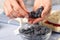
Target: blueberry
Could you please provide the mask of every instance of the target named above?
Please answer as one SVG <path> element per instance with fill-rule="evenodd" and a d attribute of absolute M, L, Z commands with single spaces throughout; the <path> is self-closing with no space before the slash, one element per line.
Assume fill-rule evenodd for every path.
<path fill-rule="evenodd" d="M 45 29 L 45 33 L 47 33 L 51 30 L 48 28 L 47 28 Z"/>
<path fill-rule="evenodd" d="M 35 28 L 36 31 L 40 31 L 41 29 L 41 28 L 38 24 Z"/>
<path fill-rule="evenodd" d="M 33 11 L 29 13 L 29 17 L 31 18 L 35 18 L 35 12 Z"/>
<path fill-rule="evenodd" d="M 35 11 L 35 15 L 37 18 L 41 17 L 41 14 L 44 8 L 43 7 L 42 5 L 40 8 L 39 8 Z"/>
<path fill-rule="evenodd" d="M 41 32 L 39 31 L 35 33 L 37 35 L 35 36 L 40 36 L 41 34 Z"/>
<path fill-rule="evenodd" d="M 41 14 L 44 9 L 44 7 L 42 5 L 41 7 L 37 9 L 35 13 L 38 15 L 38 14 L 42 15 Z"/>
<path fill-rule="evenodd" d="M 31 30 L 29 29 L 25 32 L 27 33 L 31 33 Z"/>
<path fill-rule="evenodd" d="M 45 35 L 45 31 L 43 30 L 40 31 L 42 35 Z"/>
<path fill-rule="evenodd" d="M 19 30 L 20 33 L 23 33 L 27 30 L 21 29 L 23 30 Z"/>
<path fill-rule="evenodd" d="M 37 18 L 41 17 L 41 14 L 44 8 L 42 5 L 40 8 L 39 8 L 35 11 L 30 12 L 29 15 L 30 18 Z"/>
<path fill-rule="evenodd" d="M 29 28 L 23 33 L 28 34 L 34 33 L 34 30 L 31 28 Z"/>

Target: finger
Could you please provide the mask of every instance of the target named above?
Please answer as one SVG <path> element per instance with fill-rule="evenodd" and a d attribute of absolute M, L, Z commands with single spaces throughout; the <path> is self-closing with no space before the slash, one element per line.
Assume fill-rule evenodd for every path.
<path fill-rule="evenodd" d="M 20 15 L 26 16 L 24 15 L 28 15 L 27 14 L 18 4 L 16 0 L 10 0 L 10 1 L 12 5 L 14 10 L 20 13 L 22 14 Z"/>
<path fill-rule="evenodd" d="M 31 24 L 34 22 L 32 20 L 28 22 Z"/>
<path fill-rule="evenodd" d="M 28 11 L 25 6 L 23 0 L 18 0 L 19 3 L 23 9 L 27 12 L 28 12 Z"/>
<path fill-rule="evenodd" d="M 36 11 L 41 5 L 41 0 L 35 0 L 33 10 Z"/>
<path fill-rule="evenodd" d="M 7 0 L 6 0 L 5 5 L 7 8 L 8 12 L 7 16 L 11 18 L 14 18 L 22 16 L 21 15 L 21 14 L 18 13 L 13 10 L 11 4 L 10 6 L 10 2 Z M 7 3 L 8 3 L 8 4 L 7 5 Z"/>
<path fill-rule="evenodd" d="M 46 0 L 48 1 L 43 0 L 46 2 L 43 2 L 44 9 L 42 13 L 42 17 L 44 17 L 48 15 L 51 9 L 52 3 L 51 4 L 52 0 Z M 46 3 L 48 4 L 45 4 Z"/>
<path fill-rule="evenodd" d="M 3 8 L 5 13 L 7 16 L 8 12 L 7 7 L 6 8 L 5 4 Z"/>
<path fill-rule="evenodd" d="M 9 1 L 10 0 L 6 0 L 5 5 L 7 7 L 8 13 L 7 15 L 9 15 L 9 12 L 10 14 L 13 10 Z"/>
<path fill-rule="evenodd" d="M 13 18 L 12 14 L 11 16 L 13 10 L 11 6 L 9 1 L 7 0 L 6 1 L 4 5 L 6 6 L 6 8 L 8 13 L 6 15 L 11 18 Z"/>
<path fill-rule="evenodd" d="M 12 18 L 11 14 L 7 15 L 8 13 L 7 7 L 5 5 L 4 7 L 4 11 L 7 17 L 8 16 L 10 18 Z"/>
<path fill-rule="evenodd" d="M 34 19 L 29 18 L 28 22 L 31 24 L 32 24 Z"/>
<path fill-rule="evenodd" d="M 6 1 L 6 5 L 8 7 L 7 9 L 8 9 L 8 12 L 11 14 L 12 18 L 20 17 L 22 15 L 13 10 L 12 6 L 8 0 Z M 7 4 L 7 3 L 9 3 Z M 8 4 L 9 4 L 9 5 Z"/>
<path fill-rule="evenodd" d="M 18 6 L 19 8 L 19 6 L 16 0 L 9 0 L 12 6 L 15 7 L 16 7 L 16 10 Z"/>
<path fill-rule="evenodd" d="M 10 19 L 17 18 L 18 17 L 18 13 L 17 13 L 14 11 L 12 11 L 9 15 L 8 17 L 10 17 Z"/>
<path fill-rule="evenodd" d="M 41 15 L 41 17 L 44 17 L 50 14 L 51 8 L 52 7 L 45 7 Z"/>
<path fill-rule="evenodd" d="M 7 16 L 11 19 L 13 19 L 15 17 L 11 14 L 10 14 Z"/>
<path fill-rule="evenodd" d="M 6 2 L 4 3 L 4 10 L 6 15 L 8 16 L 9 18 L 13 18 L 13 16 L 11 14 L 12 13 L 12 10 L 11 10 L 12 9 L 9 2 L 6 0 Z M 8 4 L 7 3 L 8 3 Z M 8 5 L 9 4 L 9 5 Z M 10 10 L 11 10 L 11 11 Z"/>
<path fill-rule="evenodd" d="M 33 23 L 34 24 L 39 22 L 43 20 L 45 18 L 38 18 L 34 20 Z"/>
<path fill-rule="evenodd" d="M 18 10 L 17 12 L 23 16 L 26 17 L 24 16 L 28 16 L 28 14 L 23 10 Z"/>
<path fill-rule="evenodd" d="M 17 18 L 18 17 L 22 17 L 22 15 L 21 14 L 14 11 L 12 13 L 13 17 Z"/>

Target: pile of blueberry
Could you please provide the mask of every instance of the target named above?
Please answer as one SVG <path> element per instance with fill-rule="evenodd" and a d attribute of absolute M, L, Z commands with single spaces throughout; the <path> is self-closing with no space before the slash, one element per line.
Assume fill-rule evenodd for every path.
<path fill-rule="evenodd" d="M 20 33 L 32 35 L 38 35 L 36 36 L 43 35 L 44 35 L 49 32 L 49 28 L 38 25 L 34 26 L 36 25 L 29 27 L 31 28 L 25 29 L 20 30 Z"/>
<path fill-rule="evenodd" d="M 29 17 L 32 18 L 37 18 L 41 17 L 42 12 L 44 9 L 44 7 L 42 5 L 41 7 L 36 10 L 37 11 L 32 11 L 29 13 Z"/>
<path fill-rule="evenodd" d="M 44 40 L 45 38 L 43 38 L 47 34 L 50 32 L 50 29 L 46 27 L 38 25 L 37 24 L 32 25 L 30 28 L 27 29 L 22 29 L 22 30 L 20 30 L 20 33 L 21 33 L 27 37 L 28 37 L 28 40 Z M 28 36 L 29 36 L 29 37 Z"/>

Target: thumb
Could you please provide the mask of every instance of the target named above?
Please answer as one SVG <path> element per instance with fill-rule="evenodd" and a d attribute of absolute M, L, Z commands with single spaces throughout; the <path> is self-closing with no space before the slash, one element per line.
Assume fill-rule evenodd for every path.
<path fill-rule="evenodd" d="M 28 12 L 28 11 L 25 6 L 23 0 L 18 0 L 18 1 L 20 5 L 24 10 L 24 11 Z"/>
<path fill-rule="evenodd" d="M 44 17 L 49 15 L 51 10 L 51 7 L 45 7 L 41 15 L 41 17 Z"/>

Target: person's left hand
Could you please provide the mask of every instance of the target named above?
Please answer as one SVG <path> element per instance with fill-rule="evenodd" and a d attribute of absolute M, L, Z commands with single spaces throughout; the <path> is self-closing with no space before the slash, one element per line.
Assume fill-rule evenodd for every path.
<path fill-rule="evenodd" d="M 30 18 L 29 21 L 29 23 L 33 23 L 33 24 L 43 20 L 45 17 L 46 16 L 50 13 L 52 2 L 52 0 L 35 0 L 33 10 L 35 11 L 41 6 L 45 7 L 44 8 L 44 9 L 41 15 L 41 18 L 34 19 Z"/>

